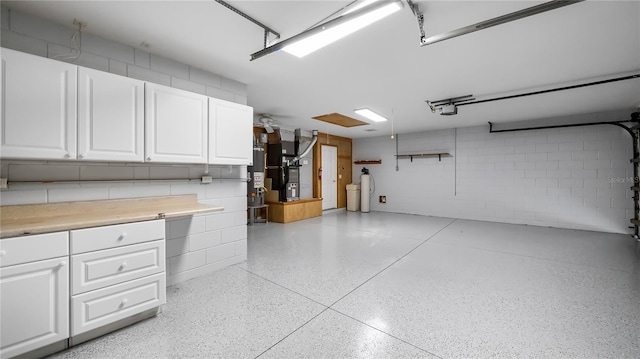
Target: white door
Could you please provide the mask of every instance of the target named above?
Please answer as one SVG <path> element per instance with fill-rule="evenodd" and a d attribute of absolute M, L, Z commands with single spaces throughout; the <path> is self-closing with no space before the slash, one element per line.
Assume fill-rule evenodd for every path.
<path fill-rule="evenodd" d="M 2 123 L 0 127 L 1 148 L 0 153 L 3 158 L 36 159 L 46 159 L 63 160 L 76 158 L 77 82 L 77 66 L 70 64 L 2 48 Z"/>
<path fill-rule="evenodd" d="M 59 258 L 0 268 L 0 315 L 1 319 L 0 358 L 8 358 L 51 344 L 69 337 L 69 273 L 68 256 Z"/>
<path fill-rule="evenodd" d="M 85 160 L 105 160 L 139 162 L 144 162 L 144 81 L 129 78 L 105 72 L 79 67 L 78 72 L 78 110 L 78 158 Z"/>
<path fill-rule="evenodd" d="M 208 100 L 206 96 L 156 84 L 145 83 L 145 162 L 198 163 L 207 163 L 208 133 L 208 109 Z"/>
<path fill-rule="evenodd" d="M 332 209 L 337 208 L 337 147 L 332 146 L 321 145 L 322 187 L 322 194 L 323 202 L 322 206 L 323 210 Z"/>
<path fill-rule="evenodd" d="M 209 163 L 219 165 L 252 165 L 253 153 L 253 110 L 251 107 L 213 98 L 209 98 Z"/>

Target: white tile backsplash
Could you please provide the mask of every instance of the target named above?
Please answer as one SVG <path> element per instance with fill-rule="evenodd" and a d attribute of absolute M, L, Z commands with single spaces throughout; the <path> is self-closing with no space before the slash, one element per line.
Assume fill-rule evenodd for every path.
<path fill-rule="evenodd" d="M 54 164 L 50 165 L 32 164 L 9 164 L 9 181 L 78 181 L 80 178 L 80 166 L 77 164 L 62 165 Z"/>
<path fill-rule="evenodd" d="M 165 196 L 170 196 L 170 185 L 145 185 L 147 186 L 131 185 L 133 186 L 117 187 L 109 187 L 109 199 L 116 199 L 131 198 L 142 197 Z"/>
<path fill-rule="evenodd" d="M 157 166 L 149 167 L 149 177 L 152 179 L 187 179 L 189 174 L 189 168 L 185 167 Z"/>
<path fill-rule="evenodd" d="M 0 205 L 15 205 L 32 204 L 47 203 L 47 191 L 43 189 L 41 190 L 16 190 L 12 191 L 4 190 L 0 191 Z"/>
<path fill-rule="evenodd" d="M 172 184 L 170 187 L 171 195 L 195 194 L 197 195 L 198 200 L 204 200 L 206 191 L 205 190 L 206 184 L 194 183 L 192 184 Z"/>
<path fill-rule="evenodd" d="M 80 166 L 80 179 L 86 181 L 96 181 L 119 180 L 134 180 L 134 167 L 119 166 L 109 165 L 111 166 L 93 165 L 86 165 L 84 166 Z"/>
<path fill-rule="evenodd" d="M 61 202 L 81 201 L 100 200 L 104 200 L 109 199 L 109 189 L 104 187 L 98 187 L 94 188 L 88 188 L 66 189 L 52 189 L 48 190 L 48 203 Z"/>

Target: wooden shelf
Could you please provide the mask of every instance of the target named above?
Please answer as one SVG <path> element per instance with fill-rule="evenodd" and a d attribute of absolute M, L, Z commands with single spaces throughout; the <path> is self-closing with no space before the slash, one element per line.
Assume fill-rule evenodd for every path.
<path fill-rule="evenodd" d="M 631 218 L 630 222 L 635 225 L 640 226 L 640 220 L 632 219 Z"/>
<path fill-rule="evenodd" d="M 640 187 L 638 186 L 634 186 L 630 188 L 632 189 L 630 190 L 635 191 L 640 191 Z"/>
<path fill-rule="evenodd" d="M 450 156 L 450 153 L 442 152 L 438 152 L 436 153 L 421 153 L 403 154 L 399 154 L 395 156 L 398 158 L 410 158 L 411 162 L 412 162 L 414 157 L 418 158 L 437 157 L 438 157 L 439 161 L 441 161 L 442 156 Z"/>
<path fill-rule="evenodd" d="M 359 161 L 354 161 L 354 164 L 359 165 L 365 165 L 378 164 L 382 164 L 382 160 L 357 160 Z"/>

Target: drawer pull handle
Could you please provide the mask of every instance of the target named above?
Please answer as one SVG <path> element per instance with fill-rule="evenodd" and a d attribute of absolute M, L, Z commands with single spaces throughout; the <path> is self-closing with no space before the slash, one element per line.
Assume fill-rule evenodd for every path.
<path fill-rule="evenodd" d="M 128 301 L 126 298 L 122 300 L 120 304 L 120 306 L 121 308 L 125 306 L 126 306 L 126 305 Z"/>
<path fill-rule="evenodd" d="M 122 270 L 126 269 L 124 268 L 127 267 L 127 263 L 125 262 L 123 262 L 120 267 L 119 269 Z"/>
<path fill-rule="evenodd" d="M 118 240 L 123 240 L 127 237 L 127 233 L 125 232 L 121 234 L 118 238 Z"/>
<path fill-rule="evenodd" d="M 6 255 L 6 251 L 4 250 L 0 250 L 0 257 L 2 257 Z"/>
<path fill-rule="evenodd" d="M 66 266 L 67 262 L 65 261 L 61 261 L 60 264 L 61 267 Z"/>

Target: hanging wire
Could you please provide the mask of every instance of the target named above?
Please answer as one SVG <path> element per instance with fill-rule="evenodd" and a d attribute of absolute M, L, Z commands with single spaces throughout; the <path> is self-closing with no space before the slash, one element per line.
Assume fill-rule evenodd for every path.
<path fill-rule="evenodd" d="M 57 55 L 51 58 L 68 61 L 73 61 L 77 60 L 80 56 L 82 52 L 81 48 L 82 44 L 82 29 L 85 25 L 81 22 L 77 22 L 78 29 L 71 37 L 70 42 L 72 49 L 70 53 Z"/>

